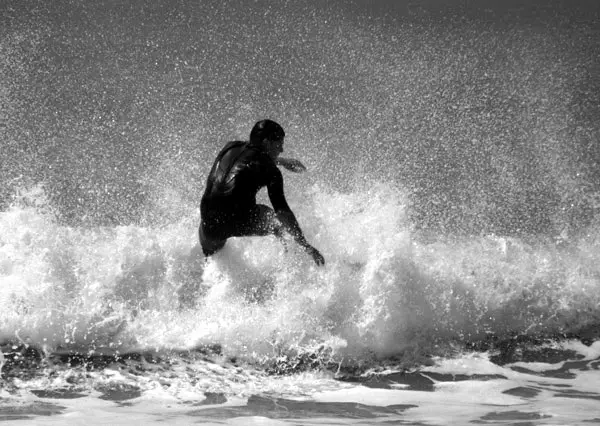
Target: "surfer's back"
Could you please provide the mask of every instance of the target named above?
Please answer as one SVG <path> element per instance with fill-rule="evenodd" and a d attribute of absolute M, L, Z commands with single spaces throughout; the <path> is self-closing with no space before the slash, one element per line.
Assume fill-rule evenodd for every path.
<path fill-rule="evenodd" d="M 273 161 L 261 151 L 246 142 L 234 141 L 226 144 L 217 157 L 209 173 L 205 192 L 202 199 L 203 204 L 211 203 L 228 204 L 238 206 L 253 206 L 256 202 L 256 194 L 260 189 L 268 184 L 273 171 L 276 167 Z"/>

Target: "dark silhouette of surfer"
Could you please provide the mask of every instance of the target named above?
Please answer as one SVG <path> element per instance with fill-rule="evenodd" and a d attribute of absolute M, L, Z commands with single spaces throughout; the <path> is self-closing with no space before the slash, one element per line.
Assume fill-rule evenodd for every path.
<path fill-rule="evenodd" d="M 282 175 L 277 165 L 294 172 L 301 172 L 307 170 L 299 160 L 281 157 L 285 133 L 279 124 L 271 120 L 263 120 L 256 123 L 251 132 L 249 142 L 233 141 L 226 144 L 217 156 L 208 176 L 205 191 L 201 201 L 201 221 L 199 229 L 200 243 L 205 256 L 210 256 L 225 246 L 227 239 L 231 237 L 275 235 L 282 240 L 286 231 L 311 256 L 317 265 L 323 265 L 325 261 L 321 253 L 307 242 L 296 219 L 287 202 L 284 193 Z M 255 202 L 257 193 L 263 187 L 267 188 L 269 198 L 273 208 Z"/>

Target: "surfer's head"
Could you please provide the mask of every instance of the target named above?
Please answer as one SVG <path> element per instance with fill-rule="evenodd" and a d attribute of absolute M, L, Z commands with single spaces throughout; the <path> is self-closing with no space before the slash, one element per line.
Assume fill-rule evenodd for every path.
<path fill-rule="evenodd" d="M 257 122 L 251 131 L 250 136 L 250 143 L 251 145 L 260 147 L 268 153 L 273 158 L 277 158 L 283 151 L 283 144 L 285 133 L 282 127 L 274 121 L 267 119 Z"/>

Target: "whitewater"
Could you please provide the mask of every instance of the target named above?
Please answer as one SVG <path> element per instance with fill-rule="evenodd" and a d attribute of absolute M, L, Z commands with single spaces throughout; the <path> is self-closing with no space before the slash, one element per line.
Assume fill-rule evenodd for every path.
<path fill-rule="evenodd" d="M 317 268 L 300 250 L 284 249 L 275 238 L 243 238 L 230 240 L 223 251 L 205 262 L 196 243 L 197 215 L 166 227 L 125 226 L 89 228 L 68 227 L 56 223 L 40 188 L 25 191 L 1 216 L 2 336 L 6 379 L 2 397 L 7 419 L 53 413 L 59 417 L 35 418 L 39 425 L 74 421 L 119 423 L 123 413 L 109 408 L 100 395 L 131 401 L 123 411 L 144 423 L 173 418 L 184 423 L 198 418 L 208 420 L 254 416 L 273 418 L 319 417 L 360 419 L 370 425 L 371 419 L 401 418 L 432 421 L 427 413 L 433 407 L 445 424 L 478 417 L 502 420 L 553 419 L 557 421 L 590 420 L 590 413 L 597 412 L 600 346 L 597 342 L 598 304 L 598 241 L 591 235 L 574 244 L 554 244 L 491 236 L 422 242 L 407 223 L 401 192 L 383 183 L 345 194 L 321 187 L 311 188 L 296 209 L 310 237 L 328 259 L 327 267 Z M 223 403 L 224 407 L 203 412 L 193 406 L 219 394 L 207 407 Z M 579 398 L 576 411 L 569 400 L 558 410 L 554 399 Z M 365 404 L 365 408 L 337 406 L 341 402 Z M 43 398 L 69 398 L 55 406 Z M 585 337 L 587 345 L 571 339 Z M 422 386 L 433 394 L 424 397 Z"/>
<path fill-rule="evenodd" d="M 501 424 L 520 425 L 586 425 L 600 423 L 600 129 L 598 7 L 579 1 L 466 5 L 458 2 L 295 2 L 239 4 L 233 1 L 69 2 L 51 7 L 43 1 L 8 1 L 0 5 L 0 373 L 0 421 L 6 424 L 182 424 L 357 425 L 388 424 L 433 425 Z M 283 171 L 286 196 L 308 240 L 326 257 L 321 268 L 291 242 L 285 246 L 273 237 L 231 238 L 220 252 L 205 260 L 198 246 L 199 203 L 208 170 L 216 154 L 228 140 L 245 140 L 254 122 L 265 117 L 281 122 L 286 131 L 285 156 L 299 159 L 309 170 L 299 174 Z M 269 204 L 264 191 L 258 201 Z"/>

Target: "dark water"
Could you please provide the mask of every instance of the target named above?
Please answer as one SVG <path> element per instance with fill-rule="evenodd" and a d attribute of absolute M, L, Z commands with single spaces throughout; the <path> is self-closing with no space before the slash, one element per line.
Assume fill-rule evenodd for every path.
<path fill-rule="evenodd" d="M 3 1 L 0 7 L 1 91 L 1 201 L 6 207 L 15 188 L 42 182 L 63 223 L 76 225 L 146 223 L 163 224 L 178 219 L 197 207 L 206 170 L 218 148 L 228 139 L 245 138 L 255 120 L 268 116 L 280 121 L 288 131 L 286 151 L 303 159 L 313 172 L 307 180 L 329 183 L 334 189 L 351 190 L 359 181 L 390 179 L 410 193 L 412 219 L 418 228 L 446 234 L 537 234 L 566 237 L 581 232 L 597 222 L 600 176 L 600 45 L 599 6 L 594 2 L 412 2 L 364 1 L 313 3 L 302 1 L 271 2 L 195 1 Z"/>

